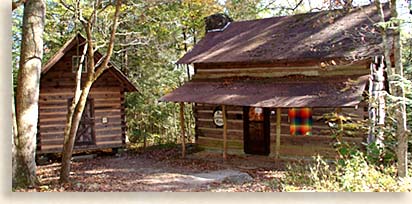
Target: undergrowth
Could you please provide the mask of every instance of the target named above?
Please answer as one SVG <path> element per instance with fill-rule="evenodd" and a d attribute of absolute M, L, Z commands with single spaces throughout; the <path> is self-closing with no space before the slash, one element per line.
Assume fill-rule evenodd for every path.
<path fill-rule="evenodd" d="M 386 165 L 377 165 L 369 163 L 367 157 L 361 151 L 357 151 L 344 160 L 336 160 L 330 163 L 327 162 L 319 156 L 315 157 L 315 161 L 308 165 L 303 165 L 300 163 L 294 163 L 287 165 L 287 169 L 286 174 L 281 183 L 282 191 L 328 191 L 339 192 L 343 191 L 348 192 L 412 192 L 412 178 L 408 177 L 409 178 L 398 179 L 396 176 L 396 169 L 394 164 Z M 412 173 L 410 168 L 409 173 Z"/>

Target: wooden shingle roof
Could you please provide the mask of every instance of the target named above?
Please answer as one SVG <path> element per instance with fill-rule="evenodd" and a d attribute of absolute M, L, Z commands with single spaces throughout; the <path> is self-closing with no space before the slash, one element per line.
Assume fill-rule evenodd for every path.
<path fill-rule="evenodd" d="M 269 63 L 280 62 L 313 61 L 326 60 L 331 59 L 341 61 L 359 61 L 377 55 L 381 55 L 383 52 L 381 35 L 374 24 L 379 22 L 379 16 L 375 5 L 370 5 L 354 9 L 347 14 L 342 10 L 325 11 L 278 17 L 238 22 L 231 22 L 224 31 L 208 32 L 202 40 L 189 52 L 184 55 L 177 63 L 181 64 L 204 63 Z M 385 9 L 385 15 L 389 17 L 389 9 Z"/>
<path fill-rule="evenodd" d="M 56 63 L 69 51 L 75 46 L 85 44 L 86 39 L 80 34 L 77 34 L 69 40 L 57 51 L 55 55 L 51 57 L 47 63 L 42 67 L 41 74 L 43 75 L 53 68 Z M 126 89 L 130 92 L 138 91 L 138 90 L 128 78 L 116 67 L 114 63 L 110 62 L 109 63 L 108 65 L 109 67 L 108 71 L 112 72 L 116 77 L 119 80 L 124 84 Z M 100 58 L 103 56 L 97 51 L 95 54 L 96 57 Z"/>

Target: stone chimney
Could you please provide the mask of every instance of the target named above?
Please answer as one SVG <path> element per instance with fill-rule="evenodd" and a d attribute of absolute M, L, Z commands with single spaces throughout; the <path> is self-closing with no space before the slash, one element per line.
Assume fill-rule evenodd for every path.
<path fill-rule="evenodd" d="M 206 32 L 216 32 L 223 31 L 233 20 L 227 15 L 223 13 L 216 13 L 205 18 L 205 25 Z"/>

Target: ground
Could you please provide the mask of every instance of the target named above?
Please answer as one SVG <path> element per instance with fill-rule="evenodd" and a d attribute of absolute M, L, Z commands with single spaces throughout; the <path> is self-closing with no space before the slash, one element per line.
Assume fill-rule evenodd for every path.
<path fill-rule="evenodd" d="M 41 184 L 34 188 L 15 191 L 64 191 L 87 192 L 129 192 L 144 191 L 167 192 L 171 191 L 210 192 L 217 192 L 226 191 L 233 192 L 280 191 L 280 180 L 283 175 L 284 161 L 268 160 L 267 156 L 239 156 L 229 155 L 228 160 L 224 162 L 220 153 L 200 152 L 188 154 L 185 159 L 180 157 L 181 153 L 179 148 L 175 146 L 164 147 L 150 148 L 143 151 L 129 151 L 114 155 L 100 152 L 93 158 L 72 161 L 71 177 L 73 181 L 69 184 L 63 185 L 58 184 L 60 162 L 53 162 L 38 166 L 38 176 Z M 252 179 L 245 182 L 225 179 L 225 177 L 230 175 L 247 177 Z"/>

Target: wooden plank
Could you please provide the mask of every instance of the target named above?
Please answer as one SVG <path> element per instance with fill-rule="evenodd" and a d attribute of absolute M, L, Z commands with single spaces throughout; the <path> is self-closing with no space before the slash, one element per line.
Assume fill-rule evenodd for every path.
<path fill-rule="evenodd" d="M 200 118 L 204 119 L 212 119 L 213 117 L 213 112 L 197 112 L 197 116 L 199 120 Z M 235 114 L 231 113 L 228 112 L 227 117 L 228 120 L 242 120 L 243 116 L 244 115 L 239 113 Z"/>
<path fill-rule="evenodd" d="M 185 124 L 184 117 L 184 103 L 182 102 L 180 102 L 180 118 L 181 132 L 182 136 L 181 134 L 182 146 L 182 158 L 186 157 L 185 156 L 185 126 L 184 122 Z"/>
<path fill-rule="evenodd" d="M 218 139 L 205 137 L 200 137 L 199 136 L 198 141 L 199 146 L 207 148 L 212 148 L 222 150 L 223 143 L 223 139 L 222 138 Z M 227 146 L 228 150 L 233 149 L 239 149 L 243 150 L 243 140 L 229 140 L 228 138 L 227 142 Z"/>
<path fill-rule="evenodd" d="M 205 137 L 216 138 L 222 138 L 223 131 L 205 130 L 199 130 L 198 127 L 195 131 L 197 136 Z M 230 132 L 229 128 L 227 136 L 229 140 L 243 140 L 243 132 Z"/>
<path fill-rule="evenodd" d="M 120 140 L 118 141 L 108 141 L 96 142 L 97 147 L 98 146 L 103 145 L 122 145 L 122 141 Z"/>
<path fill-rule="evenodd" d="M 60 145 L 60 144 L 63 145 L 64 143 L 63 138 L 62 138 L 58 140 L 57 139 L 55 140 L 42 140 L 40 144 L 41 144 L 41 148 L 43 148 L 47 146 Z"/>
<path fill-rule="evenodd" d="M 104 135 L 117 134 L 121 134 L 122 130 L 120 126 L 115 128 L 101 129 L 95 129 L 96 135 Z"/>
<path fill-rule="evenodd" d="M 122 113 L 120 111 L 120 109 L 116 108 L 110 108 L 106 109 L 100 109 L 96 110 L 95 108 L 95 113 L 100 115 L 100 114 L 104 113 L 103 114 L 105 113 L 110 114 L 116 114 L 120 113 L 118 114 Z"/>
<path fill-rule="evenodd" d="M 235 120 L 231 119 L 233 120 L 228 120 L 227 123 L 228 129 L 230 129 L 243 130 L 243 121 L 241 120 Z M 207 128 L 220 128 L 214 124 L 213 119 L 207 120 L 209 121 L 202 120 L 198 120 L 196 123 L 196 124 L 198 127 Z"/>
<path fill-rule="evenodd" d="M 67 109 L 66 111 L 54 112 L 39 112 L 39 115 L 42 116 L 61 116 L 65 115 L 63 116 L 67 115 Z"/>
<path fill-rule="evenodd" d="M 102 136 L 96 137 L 96 143 L 104 142 L 106 141 L 110 141 L 115 142 L 113 141 L 118 141 L 122 142 L 122 138 L 121 134 L 120 134 L 113 136 L 114 135 Z"/>
<path fill-rule="evenodd" d="M 198 127 L 199 130 L 204 130 L 208 131 L 207 130 L 219 132 L 220 134 L 224 134 L 222 133 L 223 129 L 221 128 L 212 128 Z M 243 135 L 243 130 L 233 129 L 228 129 L 228 132 L 235 133 L 242 133 Z"/>
<path fill-rule="evenodd" d="M 223 159 L 226 160 L 227 160 L 227 131 L 228 127 L 226 113 L 227 115 L 226 110 L 226 106 L 224 105 L 222 105 L 223 122 L 224 123 L 223 128 Z"/>
<path fill-rule="evenodd" d="M 39 109 L 42 110 L 46 110 L 51 109 L 56 110 L 53 112 L 59 112 L 57 111 L 65 110 L 67 109 L 67 105 L 54 105 L 52 106 L 40 106 Z"/>
<path fill-rule="evenodd" d="M 279 158 L 280 151 L 280 147 L 281 131 L 281 108 L 277 108 L 276 114 L 277 118 L 276 127 L 276 150 L 275 157 L 278 158 Z"/>

